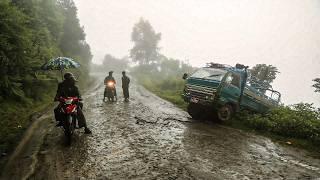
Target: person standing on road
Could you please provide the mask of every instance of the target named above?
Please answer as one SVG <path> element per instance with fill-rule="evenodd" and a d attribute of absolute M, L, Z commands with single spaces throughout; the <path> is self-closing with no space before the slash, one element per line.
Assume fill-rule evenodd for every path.
<path fill-rule="evenodd" d="M 123 94 L 126 102 L 127 101 L 129 100 L 129 87 L 130 79 L 127 75 L 126 77 L 126 73 L 124 70 L 122 73 L 123 77 L 122 78 L 122 84 Z"/>

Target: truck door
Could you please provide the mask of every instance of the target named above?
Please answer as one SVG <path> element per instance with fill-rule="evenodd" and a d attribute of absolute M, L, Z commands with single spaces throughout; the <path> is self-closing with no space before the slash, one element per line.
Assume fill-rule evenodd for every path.
<path fill-rule="evenodd" d="M 239 100 L 240 94 L 240 75 L 235 73 L 229 73 L 226 78 L 222 88 L 221 89 L 220 93 L 221 99 L 225 103 L 231 103 L 237 105 Z"/>

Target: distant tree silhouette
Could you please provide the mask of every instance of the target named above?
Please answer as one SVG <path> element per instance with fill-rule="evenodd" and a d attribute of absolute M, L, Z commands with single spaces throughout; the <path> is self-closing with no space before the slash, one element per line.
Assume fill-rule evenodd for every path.
<path fill-rule="evenodd" d="M 106 54 L 103 60 L 103 64 L 102 68 L 106 71 L 107 69 L 107 71 L 111 70 L 116 71 L 119 73 L 124 70 L 128 69 L 129 59 L 128 61 L 127 57 L 124 57 L 120 59 L 113 56 L 109 54 Z"/>
<path fill-rule="evenodd" d="M 312 80 L 316 83 L 314 84 L 312 85 L 314 86 L 311 86 L 315 88 L 315 92 L 316 92 L 320 93 L 320 78 L 316 78 Z"/>
<path fill-rule="evenodd" d="M 271 84 L 276 78 L 277 74 L 280 73 L 277 68 L 277 67 L 271 65 L 261 64 L 256 64 L 251 70 L 250 68 L 251 79 L 251 83 L 254 84 L 254 82 L 258 82 L 258 83 L 263 85 L 264 88 L 268 88 L 272 87 Z M 257 85 L 252 85 L 255 86 Z"/>
<path fill-rule="evenodd" d="M 144 20 L 142 17 L 138 23 L 134 25 L 132 34 L 131 35 L 131 39 L 134 43 L 134 47 L 130 50 L 130 57 L 132 58 L 133 62 L 138 62 L 140 66 L 141 65 L 148 65 L 157 62 L 159 54 L 159 49 L 158 44 L 161 39 L 161 33 L 156 33 L 152 26 L 151 25 L 148 20 Z"/>

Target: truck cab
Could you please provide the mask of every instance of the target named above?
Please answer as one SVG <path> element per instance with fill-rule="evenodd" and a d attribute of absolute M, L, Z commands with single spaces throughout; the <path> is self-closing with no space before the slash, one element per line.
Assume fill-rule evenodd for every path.
<path fill-rule="evenodd" d="M 261 113 L 268 111 L 269 109 L 278 105 L 280 101 L 280 93 L 271 89 L 264 85 L 253 80 L 254 78 L 248 76 L 247 67 L 240 65 L 233 67 L 226 65 L 211 63 L 205 67 L 199 69 L 190 76 L 186 78 L 186 82 L 183 94 L 183 98 L 188 104 L 188 113 L 195 119 L 199 119 L 204 114 L 214 112 L 220 120 L 224 121 L 229 120 L 234 113 L 244 109 Z"/>

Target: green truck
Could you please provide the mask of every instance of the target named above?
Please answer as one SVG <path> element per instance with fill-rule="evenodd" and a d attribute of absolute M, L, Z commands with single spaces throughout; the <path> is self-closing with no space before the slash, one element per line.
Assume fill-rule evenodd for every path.
<path fill-rule="evenodd" d="M 192 118 L 197 119 L 201 118 L 204 114 L 212 113 L 216 114 L 218 119 L 222 121 L 226 121 L 230 119 L 234 113 L 244 109 L 260 113 L 263 113 L 274 107 L 279 106 L 281 95 L 278 91 L 273 90 L 269 85 L 258 81 L 253 77 L 251 77 L 248 71 L 248 66 L 238 64 L 234 67 L 227 65 L 212 63 L 208 63 L 207 66 L 199 69 L 190 76 L 188 74 L 184 74 L 183 79 L 186 79 L 185 87 L 182 95 L 184 100 L 188 103 L 188 112 Z"/>

